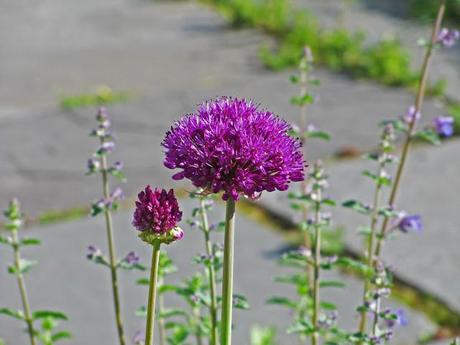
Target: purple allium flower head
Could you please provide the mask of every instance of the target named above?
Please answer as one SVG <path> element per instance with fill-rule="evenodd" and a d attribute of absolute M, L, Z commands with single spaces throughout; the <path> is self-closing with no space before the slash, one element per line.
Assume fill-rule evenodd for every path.
<path fill-rule="evenodd" d="M 144 191 L 141 191 L 138 195 L 138 201 L 136 201 L 136 209 L 134 215 L 133 226 L 138 230 L 143 232 L 146 231 L 159 235 L 167 233 L 176 226 L 181 219 L 182 215 L 176 198 L 172 189 L 168 192 L 163 189 L 156 189 L 152 191 L 151 187 L 147 186 Z"/>
<path fill-rule="evenodd" d="M 433 121 L 434 126 L 437 133 L 442 137 L 449 137 L 453 135 L 454 133 L 454 121 L 453 117 L 445 116 L 437 116 Z"/>
<path fill-rule="evenodd" d="M 182 169 L 172 177 L 177 180 L 188 177 L 196 187 L 200 187 L 214 193 L 224 192 L 223 199 L 232 198 L 237 201 L 240 194 L 255 199 L 264 191 L 286 190 L 291 181 L 302 181 L 304 177 L 304 165 L 300 141 L 289 136 L 290 125 L 270 112 L 261 110 L 251 102 L 241 99 L 223 97 L 203 103 L 195 114 L 189 115 L 176 122 L 166 136 L 162 144 L 166 149 L 165 166 L 170 169 Z"/>
<path fill-rule="evenodd" d="M 443 28 L 439 33 L 437 39 L 438 43 L 442 44 L 444 47 L 449 48 L 455 45 L 455 43 L 460 37 L 460 32 L 457 30 L 453 29 Z"/>
<path fill-rule="evenodd" d="M 403 117 L 403 119 L 406 123 L 410 123 L 413 121 L 417 121 L 421 118 L 421 114 L 420 111 L 417 111 L 415 105 L 414 107 L 413 105 L 409 107 L 406 113 Z"/>
<path fill-rule="evenodd" d="M 419 215 L 403 215 L 399 220 L 397 227 L 403 232 L 407 233 L 408 232 L 416 232 L 418 233 L 422 231 L 422 225 L 421 216 Z"/>
<path fill-rule="evenodd" d="M 140 261 L 140 257 L 133 251 L 132 251 L 128 253 L 123 260 L 128 264 L 131 265 L 138 264 Z"/>

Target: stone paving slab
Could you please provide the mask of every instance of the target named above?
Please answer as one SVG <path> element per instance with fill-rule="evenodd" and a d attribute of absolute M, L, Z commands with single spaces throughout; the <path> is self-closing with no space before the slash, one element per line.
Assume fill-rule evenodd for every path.
<path fill-rule="evenodd" d="M 130 103 L 111 106 L 119 148 L 113 158 L 125 160 L 129 182 L 125 191 L 129 196 L 146 183 L 169 185 L 171 173 L 163 168 L 160 144 L 165 132 L 182 114 L 191 112 L 200 101 L 221 95 L 234 95 L 253 99 L 292 122 L 297 120 L 297 111 L 288 101 L 298 91 L 288 80 L 290 72 L 276 73 L 264 70 L 257 56 L 259 44 L 270 39 L 250 30 L 229 30 L 223 18 L 209 9 L 194 2 L 160 2 L 121 0 L 113 1 L 102 0 L 66 3 L 59 0 L 48 0 L 34 4 L 17 3 L 0 5 L 0 24 L 9 30 L 0 30 L 0 61 L 0 76 L 3 82 L 0 87 L 0 195 L 4 201 L 14 196 L 20 196 L 29 215 L 36 215 L 51 208 L 65 208 L 84 205 L 99 196 L 98 179 L 84 177 L 84 164 L 97 144 L 86 136 L 93 123 L 95 109 L 89 108 L 70 112 L 59 110 L 58 96 L 90 91 L 104 82 L 114 89 L 133 92 Z M 376 126 L 382 119 L 402 114 L 413 101 L 413 95 L 404 90 L 383 88 L 373 83 L 351 81 L 345 77 L 320 70 L 315 72 L 322 82 L 316 93 L 321 97 L 319 103 L 311 108 L 311 122 L 332 132 L 334 140 L 329 143 L 312 143 L 310 158 L 328 157 L 344 146 L 367 149 L 373 146 Z M 439 105 L 428 101 L 424 112 L 429 117 L 441 113 Z"/>
<path fill-rule="evenodd" d="M 459 238 L 458 225 L 460 221 L 458 196 L 459 184 L 458 176 L 460 165 L 457 159 L 460 144 L 459 140 L 452 140 L 440 147 L 432 148 L 420 147 L 413 150 L 409 160 L 397 206 L 411 214 L 422 214 L 424 229 L 421 234 L 399 235 L 385 245 L 383 254 L 388 263 L 393 266 L 398 276 L 421 289 L 438 297 L 460 313 L 460 275 L 456 265 L 460 260 L 458 245 Z M 330 194 L 340 202 L 350 199 L 360 200 L 366 203 L 372 203 L 373 184 L 361 175 L 362 170 L 374 168 L 371 163 L 364 161 L 351 161 L 326 166 L 330 177 Z M 368 225 L 368 219 L 342 207 L 338 207 L 332 211 L 336 226 L 345 226 L 346 244 L 356 252 L 362 252 L 362 241 L 355 229 L 360 225 Z M 280 194 L 267 194 L 262 197 L 262 203 L 274 212 L 281 213 L 288 209 L 289 202 L 285 196 Z"/>
<path fill-rule="evenodd" d="M 95 244 L 104 249 L 105 238 L 102 217 L 55 225 L 27 231 L 28 235 L 43 239 L 43 247 L 24 249 L 24 257 L 38 259 L 41 263 L 26 276 L 27 284 L 33 309 L 50 308 L 66 311 L 71 320 L 65 326 L 73 331 L 75 338 L 67 344 L 96 344 L 107 345 L 116 343 L 113 321 L 108 272 L 103 268 L 87 262 L 84 256 L 88 244 Z M 288 312 L 280 307 L 265 305 L 266 299 L 273 295 L 292 295 L 293 291 L 272 281 L 273 276 L 288 273 L 276 264 L 276 260 L 287 244 L 274 232 L 239 214 L 237 219 L 235 275 L 236 279 L 235 292 L 246 295 L 251 305 L 250 311 L 236 311 L 234 316 L 235 326 L 235 344 L 247 345 L 251 326 L 257 324 L 265 326 L 273 325 L 278 327 L 280 344 L 287 345 L 299 344 L 295 337 L 284 335 L 282 331 L 289 322 Z M 133 311 L 143 304 L 148 290 L 133 283 L 141 274 L 128 272 L 121 274 L 122 299 L 128 334 L 132 335 L 137 330 L 143 328 L 143 321 L 133 316 Z M 179 268 L 179 273 L 171 276 L 171 281 L 178 281 L 191 274 L 195 267 L 190 262 L 193 255 L 204 251 L 199 232 L 187 231 L 184 241 L 166 248 Z M 347 286 L 346 290 L 330 291 L 325 294 L 325 299 L 336 302 L 341 312 L 340 321 L 344 327 L 355 327 L 357 314 L 353 311 L 361 296 L 360 282 L 352 278 L 344 276 Z M 144 262 L 150 261 L 150 250 L 137 239 L 130 225 L 131 213 L 119 213 L 115 217 L 117 249 L 120 256 L 133 249 L 137 251 Z M 435 330 L 434 325 L 423 315 L 409 311 L 410 326 L 397 332 L 394 345 L 415 345 L 418 336 Z M 19 302 L 15 281 L 5 271 L 5 264 L 10 261 L 11 252 L 3 249 L 0 253 L 2 288 L 0 292 L 0 305 L 17 306 Z M 1 317 L 0 336 L 9 345 L 17 344 L 22 339 L 21 328 L 16 321 Z M 213 219 L 222 219 L 224 206 L 220 203 L 213 214 Z M 184 215 L 190 213 L 191 206 L 189 201 L 182 201 Z M 166 303 L 171 306 L 180 305 L 176 298 L 167 298 Z M 398 303 L 391 302 L 391 306 L 400 307 Z"/>

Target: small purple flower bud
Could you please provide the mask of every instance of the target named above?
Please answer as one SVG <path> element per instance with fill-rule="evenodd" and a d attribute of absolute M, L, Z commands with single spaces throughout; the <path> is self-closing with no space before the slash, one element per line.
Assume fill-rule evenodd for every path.
<path fill-rule="evenodd" d="M 440 31 L 437 38 L 437 42 L 444 46 L 444 47 L 449 48 L 454 46 L 456 41 L 460 38 L 460 33 L 458 30 L 452 29 L 444 28 L 440 30 Z"/>
<path fill-rule="evenodd" d="M 171 229 L 170 233 L 172 237 L 173 241 L 180 240 L 184 237 L 184 232 L 181 228 L 177 227 L 176 227 L 172 229 Z"/>
<path fill-rule="evenodd" d="M 134 251 L 130 251 L 123 260 L 124 261 L 128 264 L 131 265 L 137 264 L 140 262 L 140 258 Z"/>
<path fill-rule="evenodd" d="M 110 119 L 108 115 L 107 109 L 104 107 L 100 107 L 96 116 L 96 118 L 100 125 L 100 128 L 105 129 L 109 129 L 111 125 L 111 123 Z"/>
<path fill-rule="evenodd" d="M 124 198 L 124 194 L 122 188 L 120 187 L 118 187 L 111 193 L 110 198 L 113 201 L 120 199 L 122 199 Z"/>
<path fill-rule="evenodd" d="M 405 115 L 403 118 L 404 121 L 409 124 L 413 122 L 413 121 L 417 121 L 421 118 L 421 114 L 420 111 L 417 111 L 415 105 L 414 107 L 413 105 L 409 107 Z"/>
<path fill-rule="evenodd" d="M 97 257 L 103 256 L 102 255 L 102 253 L 100 249 L 93 245 L 89 245 L 87 249 L 87 253 L 86 255 L 87 259 L 92 260 Z"/>
<path fill-rule="evenodd" d="M 406 314 L 404 310 L 402 309 L 398 309 L 394 311 L 394 313 L 396 316 L 397 317 L 396 320 L 385 320 L 385 322 L 388 328 L 393 328 L 396 326 L 407 326 L 409 322 Z"/>
<path fill-rule="evenodd" d="M 435 126 L 435 131 L 442 137 L 449 137 L 453 135 L 454 133 L 454 119 L 453 117 L 445 116 L 438 116 L 433 120 L 434 128 Z"/>
<path fill-rule="evenodd" d="M 421 216 L 419 215 L 408 215 L 401 218 L 400 219 L 398 225 L 399 230 L 405 233 L 410 232 L 415 232 L 420 233 L 422 230 L 422 225 Z"/>
<path fill-rule="evenodd" d="M 111 153 L 115 148 L 115 143 L 112 141 L 106 141 L 108 142 L 104 142 L 100 147 L 98 151 L 101 154 Z"/>
<path fill-rule="evenodd" d="M 101 167 L 101 163 L 100 163 L 99 159 L 93 158 L 89 159 L 88 158 L 87 164 L 87 168 L 89 173 L 99 172 L 97 171 L 99 171 Z"/>
<path fill-rule="evenodd" d="M 297 253 L 302 256 L 307 257 L 311 257 L 312 253 L 311 254 L 311 250 L 304 246 L 302 246 L 298 248 Z"/>
<path fill-rule="evenodd" d="M 144 344 L 145 338 L 144 332 L 139 330 L 139 331 L 136 332 L 132 339 L 132 341 L 135 345 L 139 345 Z"/>
<path fill-rule="evenodd" d="M 123 162 L 119 161 L 117 161 L 113 164 L 112 168 L 117 171 L 121 171 L 122 170 L 124 165 Z"/>
<path fill-rule="evenodd" d="M 309 124 L 306 129 L 307 132 L 313 132 L 318 130 L 318 128 L 313 124 Z"/>

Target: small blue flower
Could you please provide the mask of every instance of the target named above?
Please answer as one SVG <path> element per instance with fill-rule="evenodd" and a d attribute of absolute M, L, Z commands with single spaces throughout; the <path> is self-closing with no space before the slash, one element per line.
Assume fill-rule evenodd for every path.
<path fill-rule="evenodd" d="M 397 226 L 401 231 L 405 233 L 410 232 L 416 232 L 418 233 L 422 231 L 422 223 L 421 216 L 419 215 L 405 215 L 400 218 L 400 219 Z"/>
<path fill-rule="evenodd" d="M 435 127 L 436 132 L 442 137 L 449 137 L 453 135 L 454 133 L 454 121 L 453 117 L 445 116 L 440 116 L 435 118 L 433 122 Z"/>

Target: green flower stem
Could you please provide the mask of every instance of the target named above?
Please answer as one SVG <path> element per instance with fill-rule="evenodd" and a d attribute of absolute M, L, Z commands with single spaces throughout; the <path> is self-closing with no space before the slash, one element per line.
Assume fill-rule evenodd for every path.
<path fill-rule="evenodd" d="M 375 312 L 374 315 L 372 331 L 372 335 L 377 335 L 377 333 L 378 329 L 377 329 L 379 317 L 381 302 L 380 296 L 376 302 Z"/>
<path fill-rule="evenodd" d="M 216 279 L 215 268 L 211 259 L 208 265 L 208 271 L 210 290 L 211 303 L 209 309 L 210 309 L 211 323 L 211 340 L 210 345 L 218 345 L 218 335 L 217 302 L 216 283 Z M 209 225 L 207 214 L 203 197 L 200 200 L 201 215 L 207 255 L 211 258 L 213 256 L 212 245 L 210 238 L 210 234 Z"/>
<path fill-rule="evenodd" d="M 368 245 L 366 254 L 367 256 L 366 260 L 368 266 L 373 266 L 375 240 L 376 238 L 378 215 L 378 211 L 381 199 L 382 185 L 381 183 L 377 183 L 374 194 L 370 226 L 370 232 L 368 240 Z M 364 309 L 361 313 L 360 318 L 359 332 L 363 334 L 366 330 L 367 322 L 367 313 Z M 363 304 L 366 302 L 366 298 L 371 285 L 370 279 L 366 277 L 364 281 L 363 300 Z M 384 167 L 384 163 L 380 163 L 378 175 L 380 177 Z"/>
<path fill-rule="evenodd" d="M 415 103 L 415 111 L 420 113 L 423 103 L 427 84 L 429 69 L 431 62 L 433 50 L 436 44 L 438 35 L 440 31 L 445 11 L 445 0 L 441 0 L 436 20 L 433 26 L 430 44 L 427 47 L 422 67 L 422 71 L 417 92 Z M 392 187 L 388 203 L 392 207 L 395 203 L 403 172 L 416 126 L 416 118 L 414 115 L 409 125 L 409 129 L 406 136 L 403 146 L 400 160 L 395 177 L 394 183 Z M 389 219 L 387 216 L 382 224 L 375 252 L 376 257 L 380 255 L 383 243 L 383 239 L 387 230 Z"/>
<path fill-rule="evenodd" d="M 151 271 L 149 285 L 149 290 L 147 310 L 147 317 L 145 333 L 145 345 L 153 345 L 154 341 L 154 330 L 156 295 L 159 266 L 160 252 L 160 241 L 155 241 L 153 245 L 152 259 L 151 266 Z"/>
<path fill-rule="evenodd" d="M 235 202 L 230 195 L 226 203 L 226 213 L 225 220 L 226 224 L 225 229 L 224 252 L 223 273 L 222 302 L 222 306 L 221 325 L 222 329 L 221 338 L 221 345 L 231 345 L 232 312 L 233 286 L 233 275 L 234 253 L 234 238 L 235 216 Z"/>
<path fill-rule="evenodd" d="M 315 204 L 315 240 L 314 271 L 314 275 L 313 296 L 314 302 L 312 320 L 313 325 L 315 330 L 312 334 L 312 338 L 311 339 L 312 345 L 319 345 L 319 337 L 318 322 L 320 310 L 320 276 L 321 254 L 321 219 L 320 212 L 321 198 L 321 194 L 318 189 L 318 199 Z"/>
<path fill-rule="evenodd" d="M 159 317 L 158 320 L 159 331 L 160 345 L 166 345 L 166 334 L 165 321 L 164 319 Z M 164 299 L 163 294 L 159 294 L 158 299 L 158 314 L 161 315 L 165 309 L 164 304 Z M 160 283 L 159 281 L 159 287 L 164 283 Z"/>
<path fill-rule="evenodd" d="M 196 345 L 203 345 L 203 341 L 202 336 L 200 325 L 201 319 L 200 310 L 199 306 L 194 308 L 193 309 L 193 317 L 194 323 L 193 327 L 195 328 L 196 332 Z"/>
<path fill-rule="evenodd" d="M 306 156 L 306 145 L 305 145 L 307 138 L 306 134 L 307 126 L 307 105 L 303 103 L 300 107 L 299 120 L 300 118 L 300 135 L 304 157 Z M 300 87 L 299 95 L 302 99 L 307 94 L 308 74 L 308 62 L 306 56 L 302 61 L 300 67 L 300 79 L 299 83 Z M 307 270 L 308 292 L 311 296 L 313 289 L 313 281 L 314 271 L 312 265 L 307 265 Z M 309 231 L 305 231 L 303 238 L 305 248 L 311 251 L 312 247 L 311 239 Z M 307 177 L 302 182 L 300 186 L 301 188 L 301 193 L 303 194 L 308 185 L 308 172 L 304 171 Z M 304 204 L 302 208 L 303 214 L 303 219 L 306 221 L 308 218 L 308 206 Z"/>
<path fill-rule="evenodd" d="M 13 239 L 14 261 L 19 290 L 23 306 L 23 310 L 26 324 L 27 324 L 27 331 L 29 335 L 31 345 L 36 345 L 35 334 L 31 315 L 31 311 L 24 279 L 23 275 L 20 271 L 20 263 L 21 259 L 19 250 L 17 230 L 13 230 L 12 233 Z"/>
<path fill-rule="evenodd" d="M 113 228 L 112 215 L 110 210 L 106 208 L 104 213 L 105 217 L 106 229 L 109 252 L 109 262 L 111 274 L 111 279 L 113 294 L 113 298 L 118 336 L 120 345 L 125 345 L 126 343 L 124 334 L 124 330 L 121 312 L 117 274 L 117 268 L 116 257 L 113 233 Z M 103 195 L 105 199 L 109 198 L 110 194 L 107 168 L 108 170 L 107 158 L 104 153 L 101 157 L 101 170 L 103 185 Z M 101 143 L 103 144 L 104 140 L 102 138 Z"/>

